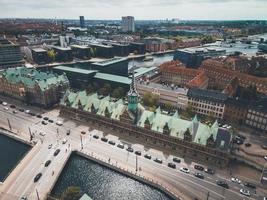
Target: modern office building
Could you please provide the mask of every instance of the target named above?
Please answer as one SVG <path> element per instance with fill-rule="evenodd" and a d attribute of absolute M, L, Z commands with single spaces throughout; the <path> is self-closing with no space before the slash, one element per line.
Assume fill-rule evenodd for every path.
<path fill-rule="evenodd" d="M 122 17 L 122 31 L 125 32 L 135 32 L 135 28 L 134 17 L 132 16 L 126 16 Z"/>
<path fill-rule="evenodd" d="M 110 45 L 98 44 L 89 44 L 89 45 L 92 49 L 94 56 L 94 57 L 109 58 L 113 58 L 114 56 L 114 50 L 113 52 L 114 47 Z"/>
<path fill-rule="evenodd" d="M 143 43 L 131 42 L 130 45 L 130 51 L 131 53 L 140 54 L 145 54 L 146 50 L 146 45 Z"/>
<path fill-rule="evenodd" d="M 53 46 L 53 50 L 55 51 L 56 55 L 56 61 L 59 62 L 71 62 L 73 60 L 72 49 L 69 47 L 65 47 Z"/>
<path fill-rule="evenodd" d="M 73 57 L 86 60 L 91 58 L 91 48 L 87 46 L 75 45 L 71 45 L 71 46 Z"/>
<path fill-rule="evenodd" d="M 48 51 L 42 48 L 32 48 L 31 51 L 33 61 L 38 64 L 41 65 L 41 64 L 45 64 L 49 63 L 50 60 L 49 59 L 47 52 Z"/>
<path fill-rule="evenodd" d="M 24 65 L 24 62 L 22 54 L 20 50 L 20 46 L 16 45 L 4 38 L 0 38 L 0 69 L 5 69 L 11 67 L 16 67 Z"/>
<path fill-rule="evenodd" d="M 80 26 L 81 28 L 85 28 L 85 20 L 84 16 L 80 16 Z"/>
<path fill-rule="evenodd" d="M 38 71 L 33 68 L 20 67 L 12 68 L 6 69 L 0 73 L 0 93 L 29 103 L 43 106 L 48 107 L 53 105 L 58 102 L 60 98 L 64 95 L 65 91 L 69 88 L 69 82 L 65 74 L 59 75 L 49 72 L 44 72 Z"/>
<path fill-rule="evenodd" d="M 193 47 L 193 48 L 182 49 L 176 50 L 175 54 L 174 55 L 174 60 L 178 60 L 180 61 L 188 67 L 193 68 L 198 68 L 201 64 L 204 59 L 212 57 L 221 56 L 225 55 L 226 54 L 226 50 L 222 49 L 218 49 L 206 48 Z"/>

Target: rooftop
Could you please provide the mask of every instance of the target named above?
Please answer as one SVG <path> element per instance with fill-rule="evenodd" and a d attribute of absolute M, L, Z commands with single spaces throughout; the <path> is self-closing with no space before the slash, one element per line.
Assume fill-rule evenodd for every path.
<path fill-rule="evenodd" d="M 129 85 L 131 84 L 131 79 L 127 77 L 115 75 L 103 73 L 96 73 L 94 77 L 98 79 L 107 80 L 107 81 L 116 82 Z"/>
<path fill-rule="evenodd" d="M 190 97 L 202 99 L 210 101 L 221 102 L 225 102 L 227 99 L 227 95 L 224 94 L 220 92 L 212 90 L 207 90 L 195 88 L 192 88 L 188 90 L 188 97 Z"/>
<path fill-rule="evenodd" d="M 52 69 L 54 69 L 64 71 L 78 73 L 87 75 L 98 72 L 94 70 L 87 70 L 78 68 L 63 66 L 57 66 Z"/>
<path fill-rule="evenodd" d="M 105 66 L 120 62 L 128 60 L 125 58 L 113 58 L 111 59 L 110 59 L 98 62 L 92 63 L 95 65 L 101 66 Z"/>
<path fill-rule="evenodd" d="M 53 46 L 53 48 L 59 50 L 64 51 L 68 51 L 72 49 L 69 47 L 63 47 L 57 46 Z"/>
<path fill-rule="evenodd" d="M 73 44 L 75 45 L 71 45 L 71 47 L 83 49 L 90 49 L 90 47 L 85 45 L 77 45 Z"/>
<path fill-rule="evenodd" d="M 143 76 L 142 75 L 154 70 L 158 68 L 156 67 L 140 67 L 134 70 L 135 73 L 135 77 L 138 78 L 139 76 Z"/>
<path fill-rule="evenodd" d="M 47 52 L 45 49 L 41 48 L 32 48 L 32 51 L 37 52 Z"/>
<path fill-rule="evenodd" d="M 201 53 L 216 52 L 227 52 L 225 51 L 227 50 L 223 49 L 208 47 L 189 47 L 191 48 L 179 49 L 179 51 L 180 51 L 192 53 Z"/>

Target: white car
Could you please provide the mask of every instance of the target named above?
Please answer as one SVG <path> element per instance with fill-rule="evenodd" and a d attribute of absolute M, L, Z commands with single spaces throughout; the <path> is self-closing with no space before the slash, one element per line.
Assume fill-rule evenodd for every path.
<path fill-rule="evenodd" d="M 47 134 L 43 132 L 40 132 L 39 135 L 41 136 L 45 136 Z"/>
<path fill-rule="evenodd" d="M 63 139 L 62 144 L 66 144 L 67 143 L 67 139 Z"/>
<path fill-rule="evenodd" d="M 181 171 L 185 173 L 189 173 L 191 171 L 187 168 L 184 167 L 180 168 L 180 172 Z"/>
<path fill-rule="evenodd" d="M 30 112 L 30 110 L 26 110 L 25 113 L 29 114 Z"/>
<path fill-rule="evenodd" d="M 246 196 L 250 196 L 250 192 L 248 190 L 244 189 L 240 189 L 240 193 Z"/>
<path fill-rule="evenodd" d="M 57 120 L 56 125 L 61 126 L 63 125 L 63 122 L 62 121 L 58 121 Z"/>
<path fill-rule="evenodd" d="M 267 162 L 267 156 L 264 156 L 264 158 Z"/>
<path fill-rule="evenodd" d="M 5 110 L 8 110 L 8 107 L 4 107 Z"/>
<path fill-rule="evenodd" d="M 7 106 L 7 103 L 6 102 L 2 102 L 2 105 Z"/>
<path fill-rule="evenodd" d="M 241 184 L 241 180 L 237 179 L 239 178 L 232 177 L 231 180 L 232 182 L 236 183 Z"/>

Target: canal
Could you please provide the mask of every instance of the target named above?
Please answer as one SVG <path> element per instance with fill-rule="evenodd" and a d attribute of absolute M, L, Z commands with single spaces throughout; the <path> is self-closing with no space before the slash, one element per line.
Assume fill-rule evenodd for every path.
<path fill-rule="evenodd" d="M 74 153 L 73 153 L 68 161 L 55 185 L 51 193 L 53 197 L 60 197 L 63 192 L 70 186 L 77 186 L 81 188 L 82 194 L 87 193 L 92 199 L 97 200 L 171 200 L 171 198 L 159 191 L 147 185 L 128 177 L 114 171 L 95 162 Z"/>
<path fill-rule="evenodd" d="M 31 148 L 30 146 L 21 142 L 11 138 L 2 134 L 0 134 L 0 182 L 4 182 L 4 181 L 6 178 L 16 166 L 18 163 L 26 154 Z"/>

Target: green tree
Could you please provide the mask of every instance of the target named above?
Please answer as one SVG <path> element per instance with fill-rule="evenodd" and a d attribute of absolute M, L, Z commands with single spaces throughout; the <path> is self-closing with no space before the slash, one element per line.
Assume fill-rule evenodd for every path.
<path fill-rule="evenodd" d="M 170 102 L 168 102 L 165 104 L 165 108 L 169 111 L 172 110 L 173 106 Z"/>
<path fill-rule="evenodd" d="M 52 49 L 53 50 L 48 50 L 47 53 L 47 55 L 52 62 L 54 62 L 56 58 L 56 52 Z"/>
<path fill-rule="evenodd" d="M 78 200 L 81 196 L 81 192 L 79 187 L 71 186 L 66 189 L 66 190 L 62 195 L 60 199 L 61 200 Z"/>
<path fill-rule="evenodd" d="M 116 89 L 114 89 L 112 93 L 112 97 L 116 98 L 120 98 L 121 97 L 120 92 L 117 87 Z"/>
<path fill-rule="evenodd" d="M 106 96 L 111 93 L 111 85 L 107 83 L 105 84 L 104 85 L 101 89 L 100 87 L 99 93 L 105 96 Z"/>
<path fill-rule="evenodd" d="M 212 43 L 216 41 L 216 38 L 210 35 L 207 35 L 201 38 L 202 45 L 203 44 Z"/>
<path fill-rule="evenodd" d="M 142 101 L 143 99 L 143 104 L 146 106 L 150 107 L 157 106 L 159 102 L 159 96 L 149 92 L 146 92 L 143 96 Z"/>

